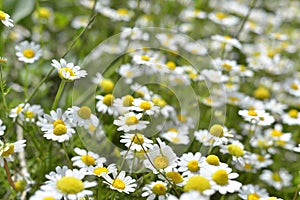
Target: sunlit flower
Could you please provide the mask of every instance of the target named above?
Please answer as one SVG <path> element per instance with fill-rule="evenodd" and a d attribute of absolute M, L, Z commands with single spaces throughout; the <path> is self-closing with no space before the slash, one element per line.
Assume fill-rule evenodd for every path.
<path fill-rule="evenodd" d="M 12 154 L 17 153 L 23 151 L 24 151 L 24 147 L 26 146 L 26 140 L 20 140 L 13 143 L 5 142 L 5 143 L 0 140 L 0 166 L 3 167 L 4 165 L 4 159 L 9 162 L 12 161 L 10 162 L 14 161 Z"/>
<path fill-rule="evenodd" d="M 136 182 L 136 180 L 129 176 L 126 176 L 125 171 L 121 171 L 120 173 L 114 172 L 112 173 L 113 177 L 112 179 L 109 174 L 103 174 L 103 178 L 106 180 L 102 182 L 106 183 L 105 184 L 109 185 L 112 190 L 116 190 L 119 192 L 123 192 L 127 194 L 134 192 L 137 185 L 135 182 Z"/>
<path fill-rule="evenodd" d="M 155 104 L 151 101 L 148 101 L 140 99 L 134 99 L 134 101 L 132 103 L 133 105 L 131 109 L 132 110 L 145 113 L 145 114 L 149 115 L 153 115 L 158 112 L 159 112 L 159 107 L 154 105 Z"/>
<path fill-rule="evenodd" d="M 3 24 L 7 27 L 14 27 L 13 21 L 14 20 L 10 19 L 10 15 L 9 15 L 3 11 L 1 9 L 0 11 L 0 19 Z"/>
<path fill-rule="evenodd" d="M 97 165 L 88 167 L 86 170 L 87 170 L 87 175 L 93 175 L 99 177 L 103 177 L 104 174 L 109 174 L 118 172 L 117 171 L 117 169 L 116 164 L 111 164 L 107 166 L 104 166 L 104 164 L 100 162 L 98 162 Z"/>
<path fill-rule="evenodd" d="M 146 125 L 150 123 L 147 121 L 139 120 L 141 119 L 143 115 L 142 113 L 136 114 L 132 112 L 128 112 L 130 113 L 127 113 L 123 116 L 119 116 L 118 120 L 114 120 L 114 122 L 113 123 L 118 126 L 118 131 L 122 131 L 127 132 L 137 130 L 141 130 L 147 127 L 148 126 Z"/>
<path fill-rule="evenodd" d="M 31 122 L 31 123 L 36 121 L 36 119 L 42 115 L 43 115 L 43 111 L 44 112 L 40 105 L 34 105 L 26 104 L 22 110 L 22 112 L 20 112 L 20 116 L 19 116 L 21 120 L 27 122 Z"/>
<path fill-rule="evenodd" d="M 81 71 L 80 66 L 74 66 L 74 64 L 72 63 L 67 63 L 65 59 L 61 58 L 60 61 L 53 59 L 51 65 L 55 68 L 57 69 L 59 77 L 63 80 L 69 81 L 73 81 L 77 79 L 79 79 L 86 76 L 87 74 L 88 73 L 84 70 L 82 70 Z"/>
<path fill-rule="evenodd" d="M 99 123 L 99 120 L 96 115 L 92 114 L 92 113 L 91 109 L 87 106 L 78 107 L 76 106 L 72 106 L 72 108 L 68 108 L 68 109 L 66 112 L 66 114 L 70 117 L 68 117 L 72 123 L 76 126 L 83 127 L 86 129 L 89 129 L 91 125 L 92 126 L 97 127 Z"/>
<path fill-rule="evenodd" d="M 275 189 L 280 190 L 284 187 L 290 186 L 291 184 L 292 176 L 286 169 L 282 168 L 278 171 L 274 171 L 274 172 L 270 170 L 263 170 L 262 174 L 258 177 L 269 185 L 274 187 Z"/>
<path fill-rule="evenodd" d="M 76 148 L 74 150 L 78 156 L 73 156 L 71 160 L 73 161 L 73 166 L 76 166 L 80 168 L 86 168 L 90 166 L 94 166 L 101 163 L 105 163 L 107 158 L 101 157 L 97 154 L 91 151 L 88 151 L 84 149 Z"/>
<path fill-rule="evenodd" d="M 40 45 L 36 44 L 33 42 L 24 41 L 20 43 L 20 44 L 15 47 L 16 51 L 16 54 L 18 58 L 18 60 L 22 61 L 26 63 L 33 63 L 38 60 L 42 55 L 42 50 L 40 49 Z"/>
<path fill-rule="evenodd" d="M 200 152 L 198 152 L 194 154 L 190 152 L 189 153 L 183 154 L 178 162 L 178 171 L 183 172 L 183 176 L 188 175 L 195 175 L 200 173 L 200 168 L 203 166 L 203 163 L 205 159 L 206 158 L 202 157 Z M 201 165 L 202 163 L 202 166 Z"/>
<path fill-rule="evenodd" d="M 126 133 L 123 135 L 121 135 L 121 138 L 120 143 L 125 143 L 125 146 L 131 150 L 141 151 L 142 150 L 146 150 L 146 151 L 150 148 L 152 148 L 153 144 L 152 146 L 153 141 L 149 139 L 140 133 L 132 134 Z"/>
<path fill-rule="evenodd" d="M 113 94 L 107 94 L 103 96 L 101 95 L 96 95 L 95 99 L 96 98 L 98 100 L 96 104 L 96 108 L 98 112 L 105 114 L 114 115 L 118 114 L 116 109 L 115 106 L 115 98 Z"/>
<path fill-rule="evenodd" d="M 142 190 L 143 190 L 142 197 L 147 197 L 147 200 L 152 200 L 156 198 L 156 197 L 160 200 L 165 200 L 167 197 L 167 192 L 168 188 L 166 183 L 161 181 L 155 181 L 157 182 L 152 182 L 144 186 Z"/>
<path fill-rule="evenodd" d="M 268 193 L 266 189 L 262 188 L 261 188 L 257 185 L 247 184 L 249 185 L 243 185 L 241 189 L 238 194 L 241 199 L 246 200 L 250 200 L 248 199 L 254 200 L 258 200 L 265 197 L 268 197 Z"/>

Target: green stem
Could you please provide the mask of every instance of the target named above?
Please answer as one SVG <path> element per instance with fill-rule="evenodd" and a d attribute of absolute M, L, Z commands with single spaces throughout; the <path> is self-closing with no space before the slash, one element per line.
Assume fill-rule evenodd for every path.
<path fill-rule="evenodd" d="M 8 180 L 9 183 L 16 192 L 16 188 L 13 180 L 12 179 L 9 168 L 8 169 L 8 165 L 6 160 L 4 157 L 3 161 L 4 159 L 4 167 Z"/>
<path fill-rule="evenodd" d="M 244 27 L 246 22 L 247 22 L 248 19 L 250 15 L 253 8 L 254 8 L 257 1 L 258 0 L 252 0 L 250 7 L 244 19 L 243 20 L 241 25 L 239 29 L 235 35 L 235 37 L 237 40 Z"/>
<path fill-rule="evenodd" d="M 72 163 L 69 157 L 67 149 L 64 142 L 63 144 L 62 142 L 62 146 L 65 152 L 67 161 L 70 169 L 71 167 L 72 169 Z"/>
<path fill-rule="evenodd" d="M 64 80 L 62 80 L 58 89 L 54 102 L 52 106 L 52 110 L 56 110 L 57 106 L 63 91 L 66 81 Z"/>
<path fill-rule="evenodd" d="M 222 195 L 221 200 L 225 200 L 225 195 Z"/>
<path fill-rule="evenodd" d="M 300 183 L 297 187 L 297 188 L 295 192 L 292 200 L 296 200 L 299 192 L 300 187 Z"/>
<path fill-rule="evenodd" d="M 4 105 L 6 110 L 8 110 L 8 108 L 6 100 L 6 94 L 4 86 L 3 76 L 2 71 L 2 66 L 0 63 L 0 79 L 1 83 L 0 81 L 1 86 L 0 84 L 1 88 L 1 92 L 3 100 Z"/>
<path fill-rule="evenodd" d="M 28 65 L 26 62 L 24 67 L 25 69 L 24 85 L 24 93 L 25 99 L 27 99 L 28 93 L 28 75 L 29 77 Z"/>

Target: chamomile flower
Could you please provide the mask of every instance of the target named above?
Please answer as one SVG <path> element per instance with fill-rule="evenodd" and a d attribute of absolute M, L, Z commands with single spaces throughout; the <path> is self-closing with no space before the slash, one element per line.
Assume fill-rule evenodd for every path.
<path fill-rule="evenodd" d="M 123 116 L 119 116 L 119 118 L 113 122 L 114 124 L 118 126 L 118 131 L 122 131 L 127 132 L 137 130 L 141 130 L 147 127 L 147 123 L 148 124 L 150 123 L 147 121 L 139 120 L 141 119 L 143 115 L 142 113 L 136 114 L 132 112 L 128 112 L 130 113 L 127 113 Z"/>
<path fill-rule="evenodd" d="M 118 172 L 117 171 L 117 169 L 116 164 L 111 164 L 107 166 L 104 166 L 104 164 L 100 162 L 101 163 L 99 163 L 95 166 L 91 166 L 87 168 L 87 174 L 89 175 L 93 175 L 99 177 L 103 177 L 104 174 L 109 174 Z"/>
<path fill-rule="evenodd" d="M 92 113 L 91 109 L 87 106 L 78 107 L 76 106 L 72 106 L 72 108 L 68 108 L 68 109 L 66 112 L 69 117 L 67 118 L 71 119 L 72 123 L 74 123 L 75 126 L 84 127 L 85 129 L 89 129 L 91 125 L 95 127 L 97 127 L 99 123 L 99 119 L 93 114 Z"/>
<path fill-rule="evenodd" d="M 36 119 L 42 115 L 43 115 L 44 112 L 40 105 L 34 105 L 26 104 L 24 107 L 24 108 L 20 114 L 20 116 L 19 116 L 22 121 L 28 122 L 32 123 L 35 122 Z"/>
<path fill-rule="evenodd" d="M 130 86 L 130 87 L 134 92 L 137 95 L 145 100 L 149 100 L 150 101 L 153 94 L 153 92 L 149 90 L 146 86 L 143 86 L 137 83 L 135 83 Z"/>
<path fill-rule="evenodd" d="M 15 47 L 17 58 L 18 56 L 18 60 L 27 63 L 33 63 L 38 60 L 42 55 L 42 50 L 40 49 L 40 45 L 36 44 L 33 42 L 24 41 Z"/>
<path fill-rule="evenodd" d="M 169 132 L 162 133 L 161 136 L 162 137 L 167 140 L 174 144 L 185 144 L 185 145 L 189 143 L 190 141 L 189 137 L 187 136 L 189 135 L 182 134 L 178 134 L 177 132 L 167 131 Z"/>
<path fill-rule="evenodd" d="M 91 166 L 97 165 L 99 163 L 105 163 L 107 158 L 101 157 L 97 154 L 93 152 L 85 150 L 86 149 L 81 149 L 76 147 L 74 150 L 78 156 L 76 156 L 71 159 L 73 162 L 73 166 L 76 166 L 80 168 L 85 168 Z"/>
<path fill-rule="evenodd" d="M 69 169 L 65 166 L 61 167 L 59 166 L 55 168 L 55 172 L 53 171 L 49 173 L 46 177 L 48 180 L 45 185 L 44 185 L 40 188 L 46 191 L 55 191 L 56 195 L 55 198 L 61 199 L 63 196 L 65 199 L 76 200 L 82 198 L 86 196 L 90 196 L 94 193 L 90 190 L 85 189 L 88 188 L 95 186 L 97 183 L 93 181 L 94 182 L 83 181 L 83 179 L 86 175 L 86 170 L 84 169 L 79 169 L 81 170 L 75 169 Z"/>
<path fill-rule="evenodd" d="M 133 105 L 131 109 L 132 110 L 145 113 L 145 114 L 150 115 L 154 115 L 154 114 L 159 112 L 159 107 L 154 105 L 155 104 L 151 101 L 144 100 L 140 99 L 134 99 L 134 101 L 132 103 Z"/>
<path fill-rule="evenodd" d="M 4 165 L 4 159 L 9 162 L 14 160 L 12 156 L 12 154 L 17 153 L 23 151 L 24 151 L 24 147 L 26 146 L 26 140 L 20 140 L 13 143 L 5 142 L 5 143 L 0 140 L 0 166 L 3 167 Z"/>
<path fill-rule="evenodd" d="M 132 83 L 134 78 L 139 77 L 142 73 L 142 71 L 140 67 L 134 65 L 128 64 L 124 64 L 120 66 L 118 70 L 118 73 L 125 79 L 125 83 L 130 84 Z"/>
<path fill-rule="evenodd" d="M 264 110 L 257 110 L 252 109 L 248 110 L 241 110 L 237 113 L 240 115 L 247 121 L 252 123 L 257 124 L 261 126 L 268 126 L 272 124 L 275 120 L 275 118 Z"/>
<path fill-rule="evenodd" d="M 153 104 L 159 107 L 160 108 L 159 111 L 165 118 L 172 117 L 170 116 L 175 116 L 176 114 L 176 112 L 173 106 L 167 104 L 167 103 L 162 97 L 158 95 L 154 95 L 152 99 Z"/>
<path fill-rule="evenodd" d="M 236 25 L 239 21 L 239 19 L 237 17 L 228 15 L 228 14 L 221 12 L 218 12 L 214 13 L 210 13 L 208 16 L 209 19 L 214 22 L 218 24 L 220 24 L 224 26 L 232 26 Z"/>
<path fill-rule="evenodd" d="M 109 185 L 112 190 L 116 190 L 119 192 L 123 192 L 127 194 L 134 192 L 137 185 L 135 182 L 137 181 L 128 175 L 127 177 L 125 171 L 121 171 L 120 173 L 114 172 L 112 173 L 113 177 L 112 179 L 109 174 L 103 174 L 103 178 L 106 180 L 102 182 L 106 183 L 105 184 Z"/>
<path fill-rule="evenodd" d="M 202 153 L 198 152 L 194 154 L 190 152 L 188 153 L 186 153 L 181 156 L 179 161 L 178 162 L 178 171 L 183 172 L 183 176 L 187 175 L 187 176 L 199 174 L 201 166 L 205 160 L 205 158 L 201 156 L 201 154 Z"/>
<path fill-rule="evenodd" d="M 282 119 L 284 124 L 293 125 L 300 125 L 300 115 L 298 111 L 299 110 L 294 109 L 289 110 L 288 112 L 283 114 Z"/>
<path fill-rule="evenodd" d="M 45 200 L 59 200 L 62 199 L 58 196 L 61 196 L 54 191 L 56 190 L 46 190 L 48 191 L 42 190 L 38 190 L 34 193 L 35 194 L 28 199 L 31 200 L 42 200 L 40 199 Z"/>
<path fill-rule="evenodd" d="M 133 105 L 134 97 L 133 97 L 130 95 L 126 95 L 121 98 L 117 98 L 114 100 L 115 108 L 116 109 L 118 113 L 122 114 L 122 115 L 126 113 L 130 110 Z"/>
<path fill-rule="evenodd" d="M 96 107 L 97 111 L 104 114 L 106 113 L 110 115 L 116 115 L 117 113 L 117 111 L 115 107 L 115 98 L 113 94 L 107 94 L 103 96 L 102 95 L 98 95 L 95 97 L 98 101 L 97 100 Z"/>
<path fill-rule="evenodd" d="M 214 41 L 215 41 L 219 42 L 221 46 L 222 47 L 229 50 L 230 49 L 233 47 L 235 47 L 239 49 L 243 48 L 242 47 L 241 43 L 236 39 L 231 37 L 232 36 L 225 36 L 215 35 L 210 38 Z"/>
<path fill-rule="evenodd" d="M 109 79 L 105 78 L 100 74 L 102 73 L 96 73 L 96 77 L 92 79 L 93 83 L 94 83 L 99 86 L 100 86 L 102 90 L 106 93 L 111 93 L 113 91 L 114 87 L 114 82 Z"/>
<path fill-rule="evenodd" d="M 144 162 L 145 167 L 153 171 L 154 174 L 158 174 L 158 172 L 157 170 L 161 171 L 171 169 L 177 166 L 177 162 L 176 164 L 177 159 L 178 159 L 176 154 L 175 154 L 170 146 L 165 145 L 165 143 L 160 141 L 160 139 L 158 140 L 160 144 L 160 145 L 155 144 L 153 147 L 154 148 L 149 149 L 148 155 L 150 159 L 151 160 L 145 159 Z"/>
<path fill-rule="evenodd" d="M 244 150 L 244 145 L 237 140 L 232 140 L 230 144 L 222 146 L 220 150 L 223 154 L 227 154 L 227 153 L 231 155 L 234 162 L 235 161 L 241 161 L 242 159 L 248 152 Z"/>
<path fill-rule="evenodd" d="M 250 200 L 248 199 L 254 200 L 258 200 L 262 198 L 268 197 L 268 193 L 266 189 L 262 188 L 261 188 L 257 185 L 247 184 L 249 185 L 243 185 L 241 189 L 238 194 L 241 199 L 246 200 Z"/>
<path fill-rule="evenodd" d="M 0 19 L 3 24 L 7 27 L 14 27 L 13 21 L 14 20 L 10 19 L 10 15 L 9 15 L 3 11 L 1 9 L 0 11 Z"/>
<path fill-rule="evenodd" d="M 113 20 L 114 21 L 130 21 L 130 20 L 134 14 L 132 11 L 128 10 L 125 8 L 120 8 L 116 10 L 112 9 L 108 7 L 104 7 L 98 10 L 101 14 Z"/>
<path fill-rule="evenodd" d="M 51 65 L 55 68 L 57 69 L 59 77 L 63 80 L 69 81 L 73 81 L 77 79 L 79 79 L 86 76 L 87 74 L 88 73 L 84 70 L 82 70 L 81 71 L 80 66 L 74 66 L 74 64 L 72 63 L 67 63 L 65 59 L 61 58 L 60 61 L 53 59 Z"/>
<path fill-rule="evenodd" d="M 70 139 L 75 132 L 75 131 L 72 127 L 72 125 L 67 118 L 67 114 L 66 113 L 62 113 L 62 111 L 59 107 L 56 111 L 52 110 L 51 112 L 50 110 L 50 115 L 46 114 L 44 116 L 37 124 L 42 128 L 40 129 L 44 132 L 43 136 L 47 139 L 60 142 L 60 143 Z"/>
<path fill-rule="evenodd" d="M 147 149 L 152 148 L 153 144 L 152 146 L 153 141 L 147 138 L 143 135 L 140 133 L 132 134 L 126 133 L 120 137 L 122 138 L 120 141 L 120 143 L 125 143 L 125 145 L 128 149 L 130 146 L 130 150 L 134 150 L 139 151 L 143 150 L 143 149 L 147 151 Z"/>
<path fill-rule="evenodd" d="M 6 127 L 7 126 L 3 125 L 3 122 L 0 118 L 0 136 L 3 136 L 4 134 L 4 130 L 5 132 Z"/>
<path fill-rule="evenodd" d="M 232 193 L 233 193 L 237 191 L 241 188 L 242 184 L 240 182 L 233 180 L 239 176 L 237 173 L 232 173 L 232 169 L 229 167 L 212 166 L 209 168 L 204 168 L 203 167 L 199 174 L 207 178 L 212 181 L 213 181 L 212 188 L 213 189 L 220 192 L 221 194 Z"/>
<path fill-rule="evenodd" d="M 293 177 L 286 169 L 282 168 L 278 171 L 273 171 L 265 169 L 259 177 L 262 181 L 266 182 L 267 184 L 274 187 L 275 189 L 280 190 L 284 187 L 290 186 L 291 185 L 291 181 Z"/>
<path fill-rule="evenodd" d="M 160 181 L 155 181 L 157 182 L 152 182 L 144 186 L 142 190 L 143 191 L 142 196 L 143 197 L 147 197 L 147 199 L 145 200 L 153 200 L 157 197 L 160 200 L 165 200 L 167 197 L 167 189 L 168 191 L 167 183 Z"/>
<path fill-rule="evenodd" d="M 19 117 L 25 106 L 26 105 L 28 104 L 20 103 L 22 104 L 20 104 L 16 107 L 12 109 L 11 110 L 9 116 L 11 118 L 13 118 L 14 122 L 18 116 Z"/>

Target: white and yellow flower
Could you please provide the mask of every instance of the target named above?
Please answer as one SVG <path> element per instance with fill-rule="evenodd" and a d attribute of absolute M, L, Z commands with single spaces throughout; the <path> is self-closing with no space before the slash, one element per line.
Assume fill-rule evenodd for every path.
<path fill-rule="evenodd" d="M 182 176 L 188 176 L 195 175 L 200 173 L 200 168 L 202 167 L 205 160 L 205 158 L 201 156 L 201 154 L 202 153 L 198 152 L 194 154 L 190 152 L 188 153 L 186 153 L 181 156 L 179 161 L 178 162 L 178 171 L 183 172 Z"/>
<path fill-rule="evenodd" d="M 136 114 L 132 112 L 128 112 L 130 113 L 127 113 L 123 116 L 119 116 L 119 118 L 113 122 L 114 124 L 118 126 L 117 130 L 119 131 L 130 132 L 128 131 L 140 130 L 145 129 L 149 123 L 148 121 L 139 120 L 141 119 L 143 115 L 142 113 Z"/>
<path fill-rule="evenodd" d="M 142 151 L 143 149 L 147 151 L 150 147 L 151 149 L 153 145 L 152 146 L 153 141 L 149 139 L 140 133 L 132 134 L 126 133 L 123 135 L 121 135 L 121 138 L 120 143 L 125 143 L 125 145 L 128 149 L 130 146 L 130 150 L 134 151 L 134 150 L 138 151 Z"/>
<path fill-rule="evenodd" d="M 55 68 L 57 69 L 59 77 L 63 80 L 69 81 L 73 81 L 77 79 L 79 79 L 86 76 L 87 74 L 88 73 L 84 70 L 81 70 L 80 66 L 74 66 L 74 64 L 72 63 L 67 63 L 65 59 L 61 58 L 60 61 L 53 59 L 51 65 Z"/>
<path fill-rule="evenodd" d="M 168 191 L 167 193 L 168 188 L 167 183 L 160 181 L 155 181 L 157 182 L 152 182 L 146 185 L 142 188 L 143 194 L 142 192 L 142 197 L 147 197 L 147 199 L 145 200 L 152 200 L 156 198 L 160 199 L 158 200 L 163 200 L 167 199 L 167 197 Z"/>
<path fill-rule="evenodd" d="M 119 192 L 123 192 L 127 194 L 131 193 L 129 192 L 134 192 L 137 185 L 135 182 L 137 181 L 128 175 L 127 177 L 125 171 L 121 171 L 118 175 L 117 171 L 112 173 L 113 177 L 112 179 L 108 174 L 103 174 L 103 178 L 106 180 L 102 182 L 106 183 L 105 184 L 109 185 L 112 190 L 116 190 Z"/>
<path fill-rule="evenodd" d="M 73 166 L 76 166 L 80 168 L 85 168 L 90 166 L 94 166 L 98 164 L 102 163 L 102 164 L 106 162 L 106 158 L 102 157 L 101 157 L 97 154 L 93 152 L 85 150 L 86 149 L 81 149 L 76 147 L 74 150 L 78 156 L 73 156 L 71 160 L 73 161 Z"/>
<path fill-rule="evenodd" d="M 13 143 L 5 142 L 5 143 L 0 140 L 0 166 L 3 167 L 4 165 L 4 159 L 9 162 L 14 160 L 12 156 L 12 154 L 24 151 L 24 149 L 26 145 L 26 140 L 20 140 Z"/>
<path fill-rule="evenodd" d="M 14 27 L 13 21 L 14 20 L 10 19 L 10 15 L 9 15 L 3 11 L 1 9 L 0 11 L 0 19 L 3 24 L 7 27 Z"/>
<path fill-rule="evenodd" d="M 15 47 L 17 58 L 18 56 L 18 60 L 27 63 L 33 63 L 38 60 L 42 55 L 42 51 L 39 44 L 35 44 L 35 42 L 31 42 L 29 43 L 28 41 L 24 41 Z"/>

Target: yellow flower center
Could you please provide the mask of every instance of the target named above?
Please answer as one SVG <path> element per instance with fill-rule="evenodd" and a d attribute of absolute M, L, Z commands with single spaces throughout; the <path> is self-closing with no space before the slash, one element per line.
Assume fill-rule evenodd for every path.
<path fill-rule="evenodd" d="M 79 179 L 75 177 L 67 176 L 65 176 L 56 182 L 56 185 L 57 189 L 58 189 L 65 194 L 76 194 L 84 190 L 84 186 L 83 182 Z"/>
<path fill-rule="evenodd" d="M 181 141 L 180 140 L 178 137 L 172 137 L 170 138 L 173 143 L 177 143 Z"/>
<path fill-rule="evenodd" d="M 148 110 L 151 109 L 151 105 L 148 101 L 144 101 L 140 103 L 140 108 L 144 110 Z"/>
<path fill-rule="evenodd" d="M 264 156 L 260 155 L 259 156 L 258 154 L 257 159 L 259 162 L 264 162 L 266 160 Z"/>
<path fill-rule="evenodd" d="M 257 112 L 253 110 L 248 110 L 248 115 L 251 116 L 257 116 Z"/>
<path fill-rule="evenodd" d="M 227 35 L 223 37 L 225 38 L 223 39 L 227 40 L 231 40 L 232 38 L 232 37 Z"/>
<path fill-rule="evenodd" d="M 74 71 L 70 68 L 60 68 L 58 74 L 61 79 L 66 79 L 63 74 L 65 72 L 66 73 L 70 73 L 68 74 L 72 77 L 76 76 L 75 75 Z"/>
<path fill-rule="evenodd" d="M 267 52 L 267 56 L 271 58 L 273 58 L 276 53 L 276 51 L 270 50 Z"/>
<path fill-rule="evenodd" d="M 184 186 L 184 191 L 187 192 L 192 190 L 196 190 L 197 191 L 202 192 L 206 190 L 211 188 L 211 187 L 210 183 L 208 179 L 204 177 L 199 175 L 195 175 L 195 176 L 190 177 L 187 182 Z"/>
<path fill-rule="evenodd" d="M 228 175 L 226 171 L 222 169 L 219 170 L 218 170 L 212 175 L 212 179 L 219 185 L 224 185 L 228 184 Z"/>
<path fill-rule="evenodd" d="M 130 95 L 126 95 L 123 99 L 123 106 L 124 106 L 128 107 L 133 105 L 132 102 L 133 104 L 134 98 Z"/>
<path fill-rule="evenodd" d="M 168 68 L 168 69 L 173 70 L 176 68 L 176 64 L 174 62 L 170 61 L 166 63 L 166 64 Z"/>
<path fill-rule="evenodd" d="M 216 137 L 223 137 L 224 131 L 223 132 L 223 127 L 221 125 L 217 124 L 216 124 L 211 127 L 209 133 L 210 131 L 210 134 Z"/>
<path fill-rule="evenodd" d="M 115 97 L 111 94 L 106 94 L 108 95 L 105 95 L 103 99 L 103 103 L 108 106 L 111 106 L 113 102 L 114 98 Z"/>
<path fill-rule="evenodd" d="M 120 15 L 124 15 L 122 16 L 127 15 L 129 14 L 129 11 L 128 10 L 124 8 L 121 8 L 117 10 L 117 13 Z"/>
<path fill-rule="evenodd" d="M 140 121 L 136 118 L 138 117 L 132 116 L 130 116 L 126 118 L 125 123 L 128 125 L 134 125 L 138 123 Z"/>
<path fill-rule="evenodd" d="M 62 125 L 66 125 L 65 124 L 62 120 L 58 119 L 59 120 L 55 120 L 53 123 L 54 128 L 55 127 L 60 124 Z"/>
<path fill-rule="evenodd" d="M 152 100 L 154 104 L 160 107 L 160 108 L 164 108 L 162 107 L 166 106 L 166 104 L 167 104 L 165 100 L 161 98 L 153 98 Z"/>
<path fill-rule="evenodd" d="M 244 150 L 240 147 L 238 145 L 230 144 L 227 148 L 230 154 L 234 156 L 239 157 L 244 156 Z"/>
<path fill-rule="evenodd" d="M 278 146 L 285 146 L 286 145 L 286 141 L 282 140 L 277 140 L 276 143 Z"/>
<path fill-rule="evenodd" d="M 258 99 L 263 99 L 261 100 L 265 99 L 268 99 L 270 97 L 270 93 L 268 89 L 267 91 L 267 89 L 263 87 L 260 87 L 258 88 L 254 91 L 253 96 Z"/>
<path fill-rule="evenodd" d="M 2 11 L 0 9 L 0 20 L 5 20 L 6 18 L 6 14 Z"/>
<path fill-rule="evenodd" d="M 275 129 L 271 131 L 271 136 L 274 137 L 278 137 L 282 136 L 283 132 L 282 134 L 282 131 L 276 130 Z"/>
<path fill-rule="evenodd" d="M 115 188 L 122 190 L 125 188 L 125 184 L 124 181 L 120 180 L 122 179 L 117 178 L 113 181 L 113 185 L 111 185 Z"/>
<path fill-rule="evenodd" d="M 16 113 L 17 114 L 18 114 L 23 110 L 23 106 L 18 106 Z"/>
<path fill-rule="evenodd" d="M 179 114 L 178 113 L 177 118 L 180 122 L 186 123 L 187 121 L 187 117 L 185 115 Z"/>
<path fill-rule="evenodd" d="M 105 167 L 97 167 L 99 168 L 95 168 L 93 171 L 94 174 L 99 175 L 102 173 L 108 173 L 108 169 Z"/>
<path fill-rule="evenodd" d="M 252 165 L 248 163 L 245 163 L 244 165 L 244 169 L 249 170 L 251 170 L 252 169 Z"/>
<path fill-rule="evenodd" d="M 281 182 L 282 180 L 282 179 L 279 174 L 278 172 L 274 172 L 272 175 L 272 180 L 277 182 Z"/>
<path fill-rule="evenodd" d="M 144 139 L 142 134 L 137 133 L 136 135 L 135 133 L 135 135 L 131 137 L 131 141 L 135 143 L 136 144 L 143 144 L 144 143 Z"/>
<path fill-rule="evenodd" d="M 298 116 L 298 111 L 294 109 L 293 109 L 289 111 L 288 114 L 291 118 L 297 118 Z"/>
<path fill-rule="evenodd" d="M 173 132 L 178 133 L 178 130 L 176 128 L 172 127 L 167 130 L 169 132 Z"/>
<path fill-rule="evenodd" d="M 199 164 L 197 160 L 192 160 L 190 161 L 189 161 L 187 166 L 188 168 L 191 172 L 195 172 L 199 171 L 199 167 L 198 164 Z"/>
<path fill-rule="evenodd" d="M 14 144 L 8 144 L 9 146 L 8 150 L 4 151 L 1 156 L 4 157 L 8 156 L 14 153 Z"/>
<path fill-rule="evenodd" d="M 65 125 L 61 124 L 58 124 L 54 127 L 53 134 L 59 136 L 63 135 L 67 133 L 67 127 Z"/>
<path fill-rule="evenodd" d="M 167 157 L 162 155 L 163 156 L 157 156 L 154 160 L 153 162 L 156 168 L 157 167 L 159 169 L 163 169 L 167 167 L 169 165 L 169 161 Z"/>
<path fill-rule="evenodd" d="M 289 86 L 294 90 L 298 90 L 298 85 L 294 83 L 293 83 Z"/>
<path fill-rule="evenodd" d="M 214 15 L 219 19 L 223 19 L 227 17 L 228 16 L 224 13 L 222 12 L 218 12 Z"/>
<path fill-rule="evenodd" d="M 88 155 L 85 155 L 81 156 L 81 160 L 84 161 L 82 162 L 89 166 L 91 165 L 95 165 L 95 159 L 91 156 L 87 154 Z"/>
<path fill-rule="evenodd" d="M 179 174 L 181 173 L 175 172 L 174 172 L 170 171 L 172 172 L 167 172 L 166 175 L 166 177 L 172 181 L 173 183 L 177 184 L 183 182 L 183 179 L 181 175 Z"/>
<path fill-rule="evenodd" d="M 45 197 L 41 200 L 55 200 L 55 198 L 53 197 L 47 196 L 49 197 Z"/>
<path fill-rule="evenodd" d="M 113 89 L 114 88 L 114 84 L 111 80 L 107 79 L 105 79 L 100 82 L 100 86 L 106 93 L 110 93 Z"/>
<path fill-rule="evenodd" d="M 17 191 L 23 191 L 26 186 L 26 182 L 23 180 L 17 180 L 19 181 L 15 182 L 15 187 Z"/>
<path fill-rule="evenodd" d="M 260 196 L 258 194 L 254 193 L 250 194 L 248 194 L 247 200 L 259 200 L 260 198 Z"/>
<path fill-rule="evenodd" d="M 237 102 L 239 99 L 239 98 L 232 96 L 228 97 L 229 100 L 233 102 Z"/>
<path fill-rule="evenodd" d="M 226 63 L 225 62 L 222 66 L 223 68 L 227 70 L 231 70 L 232 68 L 232 66 L 230 64 Z"/>
<path fill-rule="evenodd" d="M 247 71 L 246 70 L 246 66 L 244 65 L 240 65 L 239 68 L 241 72 Z"/>
<path fill-rule="evenodd" d="M 51 13 L 49 9 L 44 7 L 41 7 L 41 9 L 40 7 L 38 11 L 39 17 L 47 19 L 50 17 Z"/>
<path fill-rule="evenodd" d="M 150 57 L 146 55 L 143 55 L 142 54 L 141 59 L 145 61 L 149 61 L 150 59 Z"/>
<path fill-rule="evenodd" d="M 208 164 L 218 166 L 220 162 L 219 157 L 215 155 L 209 155 L 208 157 L 207 155 L 206 161 Z"/>
<path fill-rule="evenodd" d="M 31 49 L 26 49 L 23 51 L 23 55 L 27 58 L 33 58 L 35 54 L 35 52 Z"/>
<path fill-rule="evenodd" d="M 87 106 L 82 106 L 78 111 L 77 113 L 79 117 L 86 120 L 86 119 L 90 119 L 91 115 L 91 109 Z"/>
<path fill-rule="evenodd" d="M 26 117 L 31 119 L 35 117 L 34 113 L 31 111 L 26 111 L 26 114 L 25 112 Z"/>
<path fill-rule="evenodd" d="M 167 189 L 165 185 L 161 183 L 159 183 L 155 184 L 152 188 L 152 192 L 156 195 L 165 195 L 167 190 Z"/>

